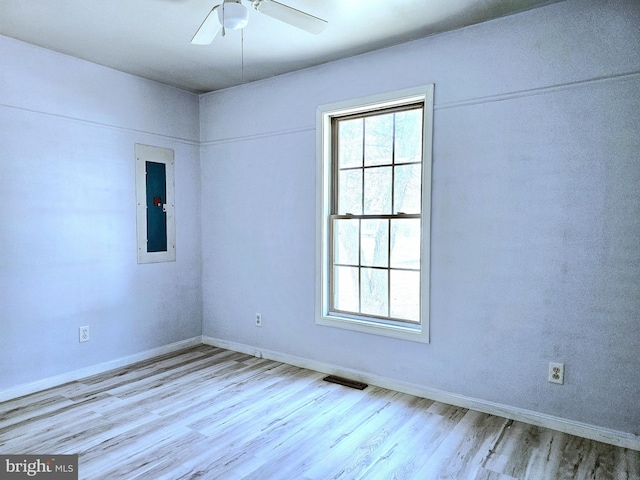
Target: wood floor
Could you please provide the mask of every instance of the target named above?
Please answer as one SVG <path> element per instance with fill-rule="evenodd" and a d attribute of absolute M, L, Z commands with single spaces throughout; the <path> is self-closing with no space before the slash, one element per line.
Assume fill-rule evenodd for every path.
<path fill-rule="evenodd" d="M 521 423 L 371 386 L 361 391 L 322 381 L 323 374 L 222 349 L 203 345 L 0 404 L 0 454 L 79 454 L 79 475 L 81 479 L 280 479 L 293 480 L 316 479 L 553 479 L 640 479 L 640 452 L 616 447 Z"/>

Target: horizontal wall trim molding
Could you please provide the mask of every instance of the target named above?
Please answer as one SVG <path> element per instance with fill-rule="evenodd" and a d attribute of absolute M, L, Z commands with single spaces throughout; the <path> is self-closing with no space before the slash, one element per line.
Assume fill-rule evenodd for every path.
<path fill-rule="evenodd" d="M 6 401 L 26 395 L 38 392 L 84 378 L 133 364 L 145 360 L 202 344 L 202 337 L 198 336 L 192 338 L 124 357 L 83 368 L 30 383 L 21 385 L 0 391 L 0 402 Z"/>
<path fill-rule="evenodd" d="M 315 132 L 315 125 L 308 125 L 310 126 L 279 130 L 275 130 L 262 133 L 251 134 L 243 136 L 225 138 L 207 141 L 202 141 L 201 146 L 205 147 L 210 146 L 248 141 L 274 137 L 307 132 L 311 131 Z"/>
<path fill-rule="evenodd" d="M 15 110 L 37 115 L 64 120 L 70 122 L 101 128 L 136 134 L 142 134 L 156 137 L 194 146 L 199 146 L 200 142 L 196 140 L 168 135 L 149 131 L 100 122 L 64 115 L 48 112 L 12 105 L 4 104 L 0 104 L 0 108 Z"/>
<path fill-rule="evenodd" d="M 392 390 L 417 396 L 448 404 L 510 419 L 621 447 L 640 451 L 640 436 L 583 423 L 519 408 L 452 393 L 392 379 L 309 359 L 239 343 L 228 341 L 207 336 L 202 336 L 202 342 L 208 345 L 235 351 L 323 373 L 347 377 L 354 380 Z"/>
<path fill-rule="evenodd" d="M 458 108 L 462 107 L 503 101 L 546 94 L 589 86 L 600 83 L 615 81 L 620 81 L 640 77 L 640 72 L 630 72 L 622 74 L 600 77 L 554 85 L 506 93 L 487 96 L 452 102 L 449 102 L 434 106 L 434 110 Z"/>
<path fill-rule="evenodd" d="M 450 109 L 492 103 L 547 94 L 589 86 L 595 84 L 613 81 L 622 81 L 635 78 L 640 78 L 640 72 L 635 71 L 621 74 L 575 81 L 566 83 L 523 90 L 500 94 L 491 95 L 439 104 L 434 103 L 434 111 Z M 310 126 L 295 128 L 269 131 L 241 136 L 202 141 L 200 145 L 204 147 L 262 139 L 277 136 L 294 134 L 315 131 L 315 125 L 308 125 Z M 437 81 L 435 84 L 437 93 Z"/>

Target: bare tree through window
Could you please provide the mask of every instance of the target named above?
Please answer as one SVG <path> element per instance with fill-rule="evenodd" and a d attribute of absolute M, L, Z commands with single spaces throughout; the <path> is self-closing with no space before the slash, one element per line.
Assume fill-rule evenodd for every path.
<path fill-rule="evenodd" d="M 370 316 L 404 322 L 420 322 L 421 212 L 423 131 L 423 104 L 415 104 L 371 113 L 333 118 L 332 124 L 334 144 L 333 167 L 334 177 L 331 208 L 332 254 L 331 274 L 332 280 L 331 310 L 349 314 Z"/>

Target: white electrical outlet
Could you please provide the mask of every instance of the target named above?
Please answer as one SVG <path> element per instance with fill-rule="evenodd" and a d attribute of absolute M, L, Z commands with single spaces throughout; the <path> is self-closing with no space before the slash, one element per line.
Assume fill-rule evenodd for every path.
<path fill-rule="evenodd" d="M 550 362 L 548 372 L 548 381 L 552 383 L 560 384 L 564 384 L 564 370 L 565 366 L 561 363 Z"/>
<path fill-rule="evenodd" d="M 256 313 L 255 316 L 255 324 L 257 327 L 261 327 L 262 325 L 262 318 L 260 313 Z"/>
<path fill-rule="evenodd" d="M 89 333 L 89 326 L 81 326 L 83 327 L 79 327 L 79 342 L 85 342 L 89 341 L 90 338 Z"/>

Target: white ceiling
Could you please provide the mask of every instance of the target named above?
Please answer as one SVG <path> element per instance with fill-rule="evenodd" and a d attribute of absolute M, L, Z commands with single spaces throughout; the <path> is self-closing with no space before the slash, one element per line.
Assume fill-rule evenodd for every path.
<path fill-rule="evenodd" d="M 559 0 L 278 0 L 282 3 L 327 20 L 329 26 L 319 35 L 313 35 L 261 14 L 249 7 L 250 20 L 244 31 L 228 31 L 224 38 L 219 35 L 210 46 L 190 45 L 190 40 L 208 13 L 220 0 L 0 0 L 0 34 L 146 78 L 195 92 L 207 92 L 288 72 L 473 24 L 552 3 Z"/>

